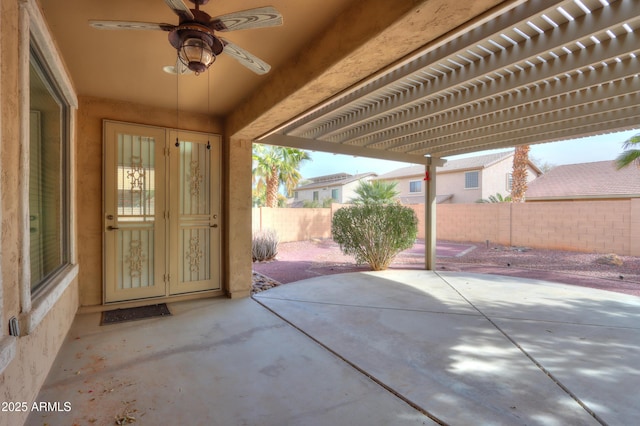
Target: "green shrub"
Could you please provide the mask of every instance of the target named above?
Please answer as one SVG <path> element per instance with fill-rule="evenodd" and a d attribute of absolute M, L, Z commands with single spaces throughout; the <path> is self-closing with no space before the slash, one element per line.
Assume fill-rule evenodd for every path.
<path fill-rule="evenodd" d="M 265 261 L 273 259 L 277 254 L 277 249 L 279 240 L 275 231 L 269 230 L 255 232 L 252 241 L 252 257 L 253 261 Z"/>
<path fill-rule="evenodd" d="M 394 258 L 399 252 L 412 247 L 416 239 L 418 226 L 418 219 L 412 209 L 398 204 L 363 204 L 342 208 L 336 211 L 332 220 L 332 237 L 340 246 L 342 251 L 346 254 L 354 256 L 358 264 L 368 263 L 372 269 L 377 271 L 386 269 Z"/>

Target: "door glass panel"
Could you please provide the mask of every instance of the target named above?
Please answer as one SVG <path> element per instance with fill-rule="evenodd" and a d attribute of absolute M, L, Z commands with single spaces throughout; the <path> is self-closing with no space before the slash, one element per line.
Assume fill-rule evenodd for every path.
<path fill-rule="evenodd" d="M 139 221 L 148 222 L 154 220 L 155 210 L 155 169 L 154 164 L 155 142 L 153 138 L 121 134 L 118 137 L 118 165 L 117 169 L 118 189 L 118 216 L 120 221 Z"/>
<path fill-rule="evenodd" d="M 180 215 L 210 215 L 210 204 L 209 200 L 210 188 L 210 155 L 206 145 L 197 143 L 187 142 L 180 143 Z"/>
<path fill-rule="evenodd" d="M 155 187 L 155 142 L 153 138 L 118 133 L 117 186 L 118 200 L 117 205 L 118 221 L 116 267 L 116 275 L 119 289 L 128 289 L 155 286 L 154 266 L 155 262 L 154 255 Z"/>
<path fill-rule="evenodd" d="M 210 275 L 210 192 L 210 151 L 205 144 L 183 141 L 180 144 L 179 168 L 180 184 L 179 194 L 180 200 L 179 206 L 180 216 L 179 237 L 182 257 L 179 268 L 179 282 L 183 283 L 210 280 Z"/>

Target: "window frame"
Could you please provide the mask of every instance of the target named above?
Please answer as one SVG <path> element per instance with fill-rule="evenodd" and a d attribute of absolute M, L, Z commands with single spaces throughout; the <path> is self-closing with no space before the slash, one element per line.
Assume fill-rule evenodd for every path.
<path fill-rule="evenodd" d="M 465 172 L 464 177 L 464 188 L 467 189 L 479 189 L 480 187 L 480 172 L 476 170 L 474 171 L 469 171 Z M 476 178 L 475 179 L 476 186 L 468 186 L 469 180 L 468 176 L 471 176 L 471 174 L 475 174 Z"/>
<path fill-rule="evenodd" d="M 409 182 L 409 193 L 412 194 L 419 194 L 423 192 L 422 187 L 422 181 L 420 180 L 414 180 Z M 414 184 L 418 184 L 419 190 L 416 191 L 412 190 L 412 185 Z"/>
<path fill-rule="evenodd" d="M 20 317 L 21 335 L 32 333 L 76 278 L 78 273 L 76 246 L 75 211 L 75 170 L 74 165 L 76 114 L 78 99 L 58 52 L 36 0 L 28 0 L 20 4 L 19 41 L 20 96 L 21 148 L 19 171 L 20 178 L 19 193 L 21 252 L 24 261 L 21 266 L 19 279 L 21 312 Z M 61 143 L 66 145 L 63 163 L 66 185 L 60 190 L 66 192 L 65 204 L 64 208 L 67 212 L 66 219 L 63 225 L 66 242 L 66 262 L 58 268 L 37 290 L 32 292 L 31 286 L 29 202 L 30 138 L 29 126 L 30 106 L 30 69 L 32 49 L 36 52 L 49 82 L 54 84 L 66 112 L 62 125 L 66 128 Z"/>

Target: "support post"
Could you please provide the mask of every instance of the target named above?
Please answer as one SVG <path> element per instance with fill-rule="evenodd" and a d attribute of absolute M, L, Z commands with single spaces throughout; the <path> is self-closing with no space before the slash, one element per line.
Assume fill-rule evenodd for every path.
<path fill-rule="evenodd" d="M 435 270 L 436 266 L 436 178 L 436 167 L 444 165 L 445 161 L 438 158 L 428 157 L 425 169 L 425 222 L 425 270 Z"/>

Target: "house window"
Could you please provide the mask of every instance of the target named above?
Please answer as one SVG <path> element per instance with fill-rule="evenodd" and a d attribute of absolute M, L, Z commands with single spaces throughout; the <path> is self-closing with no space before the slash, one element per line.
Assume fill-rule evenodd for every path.
<path fill-rule="evenodd" d="M 412 193 L 421 193 L 422 191 L 422 181 L 411 181 L 409 184 L 409 192 Z"/>
<path fill-rule="evenodd" d="M 298 200 L 297 199 L 299 198 L 299 194 L 298 191 L 294 191 L 294 199 Z"/>
<path fill-rule="evenodd" d="M 46 283 L 69 263 L 70 226 L 69 221 L 69 168 L 68 154 L 70 141 L 69 132 L 69 121 L 70 107 L 66 103 L 36 47 L 32 45 L 30 54 L 29 123 L 30 127 L 29 148 L 29 244 L 32 294 Z"/>
<path fill-rule="evenodd" d="M 339 199 L 339 190 L 337 189 L 332 189 L 331 194 L 331 198 L 334 200 L 338 201 Z"/>
<path fill-rule="evenodd" d="M 465 189 L 474 189 L 479 188 L 479 172 L 477 171 L 474 171 L 470 172 L 466 172 L 465 175 Z"/>
<path fill-rule="evenodd" d="M 60 270 L 69 263 L 69 175 L 68 166 L 69 130 L 69 108 L 35 47 L 31 46 L 29 74 L 29 211 L 29 247 L 31 271 L 31 289 L 32 293 L 41 287 Z"/>
<path fill-rule="evenodd" d="M 319 199 L 319 192 L 317 191 L 313 191 L 313 201 L 318 201 Z"/>
<path fill-rule="evenodd" d="M 513 177 L 512 173 L 507 173 L 506 176 L 506 190 L 510 193 L 512 189 Z"/>

